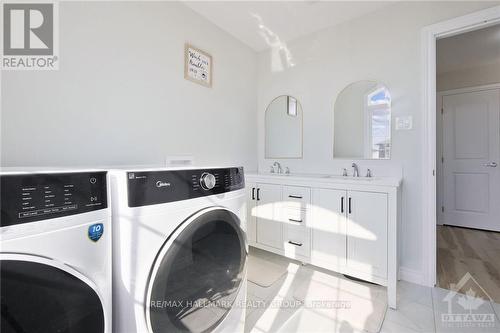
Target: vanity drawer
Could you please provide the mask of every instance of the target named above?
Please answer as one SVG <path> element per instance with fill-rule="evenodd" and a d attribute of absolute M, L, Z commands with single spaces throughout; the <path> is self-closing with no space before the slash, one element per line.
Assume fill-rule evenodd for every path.
<path fill-rule="evenodd" d="M 296 255 L 309 258 L 310 256 L 310 234 L 309 229 L 302 226 L 290 225 L 284 225 L 284 249 L 286 257 L 296 258 Z"/>
<path fill-rule="evenodd" d="M 283 199 L 286 203 L 288 207 L 303 209 L 305 209 L 311 201 L 311 190 L 309 187 L 291 186 L 283 186 Z"/>
<path fill-rule="evenodd" d="M 285 223 L 290 223 L 296 225 L 306 225 L 307 213 L 306 211 L 301 209 L 288 207 L 283 208 L 283 218 Z"/>

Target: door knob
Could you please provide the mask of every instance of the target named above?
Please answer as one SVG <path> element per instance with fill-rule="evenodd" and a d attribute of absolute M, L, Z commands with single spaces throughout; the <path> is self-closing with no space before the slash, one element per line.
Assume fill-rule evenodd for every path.
<path fill-rule="evenodd" d="M 484 164 L 484 166 L 489 167 L 497 167 L 497 163 L 495 162 L 492 162 Z"/>

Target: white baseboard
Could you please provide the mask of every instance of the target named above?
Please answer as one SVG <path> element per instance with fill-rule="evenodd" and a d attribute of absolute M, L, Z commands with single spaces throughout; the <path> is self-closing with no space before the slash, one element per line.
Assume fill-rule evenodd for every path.
<path fill-rule="evenodd" d="M 400 267 L 399 271 L 399 275 L 400 279 L 409 282 L 421 285 L 425 285 L 425 281 L 424 276 L 422 272 L 405 267 Z"/>

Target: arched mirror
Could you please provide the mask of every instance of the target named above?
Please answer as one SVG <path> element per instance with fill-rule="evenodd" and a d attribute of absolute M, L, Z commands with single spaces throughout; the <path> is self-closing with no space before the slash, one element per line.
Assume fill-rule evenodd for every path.
<path fill-rule="evenodd" d="M 283 95 L 274 99 L 269 105 L 266 110 L 265 119 L 265 154 L 266 158 L 302 158 L 303 125 L 302 121 L 303 117 L 302 108 L 298 100 L 291 96 Z"/>
<path fill-rule="evenodd" d="M 378 82 L 365 80 L 353 83 L 346 87 L 338 96 L 334 108 L 334 158 L 365 159 L 391 159 L 391 97 L 389 91 L 386 86 Z"/>

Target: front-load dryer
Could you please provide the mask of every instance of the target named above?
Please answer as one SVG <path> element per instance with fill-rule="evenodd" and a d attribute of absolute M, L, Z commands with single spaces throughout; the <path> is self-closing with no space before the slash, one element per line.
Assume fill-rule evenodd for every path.
<path fill-rule="evenodd" d="M 81 171 L 75 172 L 48 172 L 38 173 L 2 172 L 0 176 L 1 200 L 0 254 L 1 316 L 0 332 L 4 333 L 17 332 L 31 332 L 112 333 L 112 315 L 112 273 L 111 210 L 108 206 L 107 172 L 103 171 Z"/>
<path fill-rule="evenodd" d="M 117 332 L 242 332 L 244 327 L 246 292 L 246 264 L 247 252 L 245 214 L 245 200 L 243 168 L 207 168 L 203 169 L 124 170 L 111 172 L 111 178 L 113 203 L 114 299 L 114 327 Z"/>

